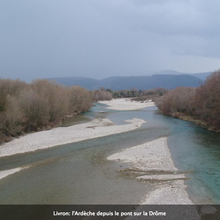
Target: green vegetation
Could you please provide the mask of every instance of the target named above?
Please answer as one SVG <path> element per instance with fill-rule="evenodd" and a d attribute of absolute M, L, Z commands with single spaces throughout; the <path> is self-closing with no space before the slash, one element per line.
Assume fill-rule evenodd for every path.
<path fill-rule="evenodd" d="M 113 93 L 113 97 L 116 98 L 132 98 L 132 100 L 138 101 L 142 101 L 149 100 L 149 99 L 153 100 L 158 97 L 160 97 L 169 91 L 170 90 L 162 88 L 158 88 L 147 90 L 138 90 L 134 88 L 130 89 L 132 90 L 124 90 L 114 91 Z"/>
<path fill-rule="evenodd" d="M 181 87 L 172 90 L 167 93 L 162 97 L 155 100 L 157 107 L 161 110 L 163 114 L 187 120 L 193 121 L 210 130 L 220 132 L 220 69 L 210 75 L 206 80 L 203 85 L 197 88 Z"/>
<path fill-rule="evenodd" d="M 15 137 L 27 132 L 43 130 L 59 125 L 64 118 L 68 115 L 72 115 L 87 111 L 92 106 L 93 100 L 92 92 L 78 86 L 65 87 L 48 80 L 36 80 L 29 84 L 26 83 L 19 80 L 0 79 L 0 142 L 9 141 L 11 137 Z"/>

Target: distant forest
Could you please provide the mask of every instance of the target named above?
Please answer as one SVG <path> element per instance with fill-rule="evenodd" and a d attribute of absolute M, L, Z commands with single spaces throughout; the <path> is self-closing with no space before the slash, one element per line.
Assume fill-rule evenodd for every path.
<path fill-rule="evenodd" d="M 124 90 L 114 91 L 108 90 L 111 91 L 113 98 L 130 98 L 135 101 L 138 101 L 153 100 L 156 98 L 160 97 L 167 93 L 170 90 L 162 88 L 158 88 L 146 90 L 138 90 L 135 88 L 130 89 L 132 90 Z"/>
<path fill-rule="evenodd" d="M 219 70 L 212 73 L 205 81 L 201 86 L 196 88 L 184 87 L 179 87 L 169 91 L 163 96 L 155 100 L 157 106 L 161 111 L 165 115 L 166 115 L 186 120 L 193 121 L 210 130 L 220 132 L 220 70 Z"/>

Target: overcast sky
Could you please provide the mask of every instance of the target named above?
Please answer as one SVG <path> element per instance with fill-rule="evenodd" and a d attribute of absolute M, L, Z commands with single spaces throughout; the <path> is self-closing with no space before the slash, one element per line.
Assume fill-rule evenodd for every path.
<path fill-rule="evenodd" d="M 18 0 L 0 0 L 0 78 L 19 78 L 27 81 L 37 78 L 43 78 L 69 76 L 83 76 L 101 79 L 109 76 L 144 75 L 157 71 L 167 69 L 191 73 L 213 71 L 220 68 L 220 1 L 216 0 L 209 1 L 205 0 Z"/>

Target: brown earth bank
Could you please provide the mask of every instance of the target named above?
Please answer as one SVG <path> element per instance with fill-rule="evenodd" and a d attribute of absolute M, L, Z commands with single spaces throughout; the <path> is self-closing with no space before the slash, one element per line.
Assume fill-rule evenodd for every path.
<path fill-rule="evenodd" d="M 194 122 L 195 123 L 203 128 L 208 130 L 211 131 L 220 133 L 220 129 L 216 129 L 215 127 L 209 126 L 208 127 L 207 123 L 195 117 L 188 115 L 186 115 L 182 113 L 176 113 L 172 115 L 172 117 L 180 119 L 186 121 Z"/>

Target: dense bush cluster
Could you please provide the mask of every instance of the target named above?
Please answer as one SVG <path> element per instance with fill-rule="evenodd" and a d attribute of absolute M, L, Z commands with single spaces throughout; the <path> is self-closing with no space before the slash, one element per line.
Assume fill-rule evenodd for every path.
<path fill-rule="evenodd" d="M 203 85 L 197 88 L 180 87 L 170 91 L 165 95 L 161 98 L 155 100 L 157 107 L 161 110 L 163 114 L 172 116 L 174 117 L 183 118 L 183 116 L 188 116 L 192 119 L 199 120 L 202 125 L 209 128 L 210 130 L 219 131 L 220 129 L 220 69 L 210 75 L 206 80 Z"/>
<path fill-rule="evenodd" d="M 186 114 L 193 115 L 194 111 L 194 102 L 196 89 L 195 88 L 185 87 L 178 87 L 172 90 L 171 90 L 163 96 L 160 98 L 155 99 L 156 104 L 159 109 L 164 113 L 162 114 L 173 116 L 175 117 L 179 112 Z"/>
<path fill-rule="evenodd" d="M 116 98 L 135 98 L 135 100 L 139 101 L 143 101 L 156 98 L 156 97 L 161 96 L 167 92 L 168 92 L 168 90 L 163 88 L 158 88 L 147 90 L 138 90 L 134 88 L 130 89 L 132 90 L 124 90 L 114 91 L 113 93 L 113 97 Z"/>
<path fill-rule="evenodd" d="M 111 100 L 113 96 L 112 95 L 112 91 L 108 89 L 107 90 L 103 87 L 101 87 L 100 90 L 93 90 L 92 92 L 94 101 L 96 102 L 106 100 Z"/>
<path fill-rule="evenodd" d="M 36 80 L 29 84 L 18 80 L 0 79 L 0 140 L 4 140 L 6 137 L 17 136 L 25 132 L 36 131 L 44 129 L 47 129 L 60 123 L 65 116 L 87 111 L 92 106 L 93 98 L 91 92 L 78 86 L 66 87 L 57 84 L 51 81 L 45 80 Z"/>

